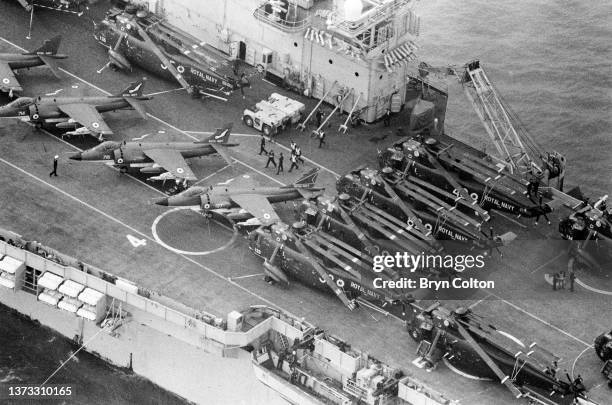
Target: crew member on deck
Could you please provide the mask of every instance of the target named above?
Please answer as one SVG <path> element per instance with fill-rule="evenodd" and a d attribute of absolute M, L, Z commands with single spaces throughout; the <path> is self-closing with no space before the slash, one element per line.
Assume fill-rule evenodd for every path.
<path fill-rule="evenodd" d="M 569 275 L 569 288 L 572 293 L 574 290 L 574 285 L 576 277 L 575 272 L 573 271 L 571 271 Z"/>
<path fill-rule="evenodd" d="M 316 114 L 315 112 L 315 116 L 317 123 L 317 128 L 321 127 L 322 119 L 324 115 L 320 109 L 317 109 Z"/>
<path fill-rule="evenodd" d="M 319 144 L 318 148 L 321 148 L 324 143 L 325 145 L 325 136 L 326 136 L 325 132 L 321 130 L 320 132 L 319 130 Z"/>
<path fill-rule="evenodd" d="M 529 178 L 529 183 L 527 187 L 527 195 L 530 199 L 532 195 L 536 198 L 538 197 L 538 194 L 541 176 L 541 172 L 532 170 L 531 174 Z"/>
<path fill-rule="evenodd" d="M 57 155 L 54 156 L 53 165 L 53 170 L 49 175 L 49 177 L 54 176 L 58 177 L 57 173 L 57 169 L 59 156 Z"/>
<path fill-rule="evenodd" d="M 243 99 L 245 99 L 244 87 L 248 87 L 249 86 L 249 82 L 247 78 L 246 77 L 245 73 L 242 73 L 240 79 L 239 87 L 240 87 L 241 94 Z"/>
<path fill-rule="evenodd" d="M 282 152 L 281 151 L 278 160 L 277 176 L 280 172 L 284 172 L 283 161 L 284 161 L 284 157 Z"/>
<path fill-rule="evenodd" d="M 295 152 L 296 159 L 303 164 L 304 164 L 304 159 L 303 161 L 301 149 L 299 146 L 297 146 Z"/>
<path fill-rule="evenodd" d="M 260 143 L 260 150 L 259 155 L 266 154 L 267 154 L 267 152 L 265 148 L 266 140 L 265 141 L 265 137 L 262 133 Z"/>
<path fill-rule="evenodd" d="M 384 114 L 384 121 L 383 119 L 384 125 L 385 127 L 389 127 L 390 125 L 391 116 L 391 112 L 389 108 L 387 108 Z"/>
<path fill-rule="evenodd" d="M 297 156 L 294 154 L 292 154 L 291 157 L 291 165 L 289 171 L 290 172 L 295 168 L 296 170 L 300 168 L 298 167 L 297 162 Z"/>
<path fill-rule="evenodd" d="M 265 168 L 269 168 L 267 167 L 271 164 L 276 168 L 277 166 L 274 157 L 274 151 L 272 150 L 271 149 L 268 153 L 268 159 Z"/>
<path fill-rule="evenodd" d="M 276 365 L 277 370 L 282 370 L 283 363 L 286 355 L 284 350 L 282 350 L 279 354 L 278 358 L 277 367 Z"/>

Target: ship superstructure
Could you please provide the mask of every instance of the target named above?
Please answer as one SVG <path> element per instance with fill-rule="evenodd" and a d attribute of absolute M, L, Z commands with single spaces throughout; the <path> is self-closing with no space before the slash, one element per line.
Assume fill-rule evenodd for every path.
<path fill-rule="evenodd" d="M 253 352 L 253 365 L 256 377 L 277 392 L 291 404 L 335 404 L 342 405 L 355 404 L 402 405 L 407 404 L 456 405 L 460 402 L 448 398 L 413 378 L 404 374 L 401 370 L 390 367 L 365 353 L 354 348 L 346 342 L 332 335 L 319 331 L 304 335 L 304 339 L 291 341 L 279 334 L 271 334 L 269 340 L 263 342 L 259 349 Z"/>
<path fill-rule="evenodd" d="M 338 111 L 349 111 L 354 107 L 359 116 L 369 122 L 381 117 L 388 108 L 395 113 L 407 102 L 412 109 L 416 99 L 414 89 L 428 87 L 432 84 L 411 65 L 417 49 L 415 41 L 420 29 L 420 21 L 414 10 L 415 0 L 286 0 L 248 1 L 226 0 L 207 3 L 206 13 L 202 12 L 199 2 L 192 0 L 149 0 L 149 9 L 163 16 L 171 23 L 181 27 L 215 47 L 282 80 L 285 85 L 334 105 L 342 104 Z"/>

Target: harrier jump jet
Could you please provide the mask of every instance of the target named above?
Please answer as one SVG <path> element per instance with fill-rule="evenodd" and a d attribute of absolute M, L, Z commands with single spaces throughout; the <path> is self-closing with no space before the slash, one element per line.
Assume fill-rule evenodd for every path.
<path fill-rule="evenodd" d="M 199 205 L 205 214 L 216 213 L 230 219 L 244 220 L 255 217 L 247 224 L 251 225 L 260 224 L 269 224 L 281 221 L 270 203 L 280 202 L 304 198 L 309 199 L 318 196 L 325 189 L 314 187 L 319 169 L 314 168 L 305 174 L 293 184 L 279 187 L 257 186 L 250 175 L 244 175 L 215 186 L 205 187 L 194 186 L 176 195 L 159 199 L 154 202 L 159 205 L 170 206 L 192 206 Z"/>
<path fill-rule="evenodd" d="M 13 117 L 33 122 L 39 127 L 45 124 L 51 124 L 60 129 L 73 129 L 83 126 L 91 134 L 96 136 L 101 140 L 107 135 L 113 135 L 112 131 L 104 121 L 100 113 L 122 109 L 135 109 L 144 119 L 148 119 L 142 101 L 153 98 L 142 95 L 144 80 L 130 84 L 126 89 L 114 95 L 108 96 L 73 97 L 21 97 L 4 106 L 0 107 L 0 117 Z"/>
<path fill-rule="evenodd" d="M 57 36 L 49 40 L 44 41 L 42 46 L 32 51 L 23 53 L 0 53 L 0 90 L 4 92 L 9 92 L 9 96 L 12 97 L 13 92 L 21 92 L 23 89 L 14 74 L 12 70 L 43 66 L 48 67 L 55 76 L 59 78 L 60 74 L 59 69 L 56 63 L 56 59 L 64 59 L 68 56 L 57 53 L 61 40 L 61 36 Z"/>
<path fill-rule="evenodd" d="M 232 125 L 231 123 L 218 130 L 208 138 L 197 142 L 124 142 L 106 141 L 93 148 L 72 155 L 69 159 L 81 161 L 105 161 L 110 162 L 124 173 L 130 169 L 134 169 L 142 173 L 160 174 L 165 172 L 169 173 L 168 178 L 189 181 L 197 179 L 185 160 L 187 158 L 199 157 L 214 154 L 218 154 L 230 164 L 233 163 L 225 148 L 240 145 L 236 143 L 228 143 Z"/>

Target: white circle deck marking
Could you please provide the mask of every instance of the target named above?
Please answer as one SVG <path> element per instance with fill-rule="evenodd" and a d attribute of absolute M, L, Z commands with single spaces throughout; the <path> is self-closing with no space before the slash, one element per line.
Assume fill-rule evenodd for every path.
<path fill-rule="evenodd" d="M 599 294 L 612 296 L 612 291 L 608 291 L 599 289 L 592 287 L 581 280 L 577 277 L 575 279 L 575 283 L 585 289 L 592 292 Z M 552 276 L 549 274 L 545 274 L 544 277 L 545 281 L 552 286 L 553 280 Z M 566 289 L 569 289 L 568 283 L 566 280 Z"/>
<path fill-rule="evenodd" d="M 223 250 L 231 245 L 236 239 L 237 235 L 237 231 L 234 231 L 229 241 L 223 245 L 217 248 L 207 251 L 202 251 L 198 252 L 188 251 L 181 250 L 168 245 L 160 238 L 157 232 L 157 226 L 160 221 L 167 215 L 171 213 L 183 210 L 191 210 L 198 213 L 197 209 L 190 207 L 176 207 L 167 211 L 166 211 L 157 217 L 153 222 L 151 229 L 153 237 L 155 241 L 165 248 L 171 251 L 179 254 L 195 256 L 202 256 L 218 252 Z"/>
<path fill-rule="evenodd" d="M 582 281 L 578 278 L 575 279 L 576 284 L 577 284 L 586 289 L 592 292 L 598 293 L 599 294 L 612 296 L 612 291 L 601 290 L 590 286 Z"/>
<path fill-rule="evenodd" d="M 577 277 L 575 279 L 575 283 L 579 285 L 585 289 L 595 293 L 612 296 L 612 291 L 603 290 L 592 287 L 581 280 Z M 573 270 L 573 266 L 575 262 L 575 258 L 571 258 L 569 262 L 568 263 L 568 270 Z M 550 284 L 552 284 L 552 280 L 551 278 Z"/>

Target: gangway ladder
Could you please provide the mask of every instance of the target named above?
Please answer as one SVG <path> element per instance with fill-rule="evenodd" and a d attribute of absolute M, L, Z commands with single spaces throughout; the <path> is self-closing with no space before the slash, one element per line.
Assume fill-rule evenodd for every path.
<path fill-rule="evenodd" d="M 455 322 L 455 323 L 459 333 L 466 340 L 479 356 L 497 376 L 500 380 L 512 393 L 516 398 L 520 398 L 523 396 L 523 392 L 514 385 L 510 377 L 506 375 L 474 339 L 468 331 L 463 327 L 459 321 Z"/>
<path fill-rule="evenodd" d="M 520 135 L 516 131 L 499 97 L 478 61 L 474 61 L 466 66 L 466 75 L 461 80 L 467 97 L 474 106 L 477 114 L 495 145 L 500 156 L 508 162 L 512 173 L 517 172 L 524 175 L 530 172 L 534 168 L 543 171 L 530 157 Z"/>
<path fill-rule="evenodd" d="M 324 94 L 313 109 L 302 123 L 298 124 L 297 128 L 301 130 L 299 131 L 304 131 L 305 127 L 308 122 L 314 114 L 319 108 L 327 96 L 336 85 L 338 81 L 334 81 L 329 89 Z"/>
<path fill-rule="evenodd" d="M 279 332 L 277 332 L 279 337 L 279 342 L 282 349 L 283 350 L 287 350 L 289 347 L 289 343 L 287 338 L 283 333 Z"/>
<path fill-rule="evenodd" d="M 348 122 L 350 121 L 355 110 L 362 95 L 362 93 L 360 93 L 354 103 L 344 123 L 339 126 L 338 131 L 338 132 L 342 131 L 345 135 L 348 130 Z"/>
<path fill-rule="evenodd" d="M 159 58 L 162 63 L 170 72 L 181 85 L 190 95 L 194 95 L 194 89 L 189 84 L 177 70 L 166 55 L 164 54 L 150 37 L 146 31 L 136 22 L 134 24 L 142 38 L 149 44 L 151 45 L 151 48 L 155 55 Z"/>
<path fill-rule="evenodd" d="M 313 131 L 312 136 L 319 136 L 322 130 L 325 126 L 331 117 L 340 107 L 349 96 L 353 93 L 353 89 L 351 89 L 348 93 L 344 95 L 341 99 L 329 114 L 317 129 Z"/>

